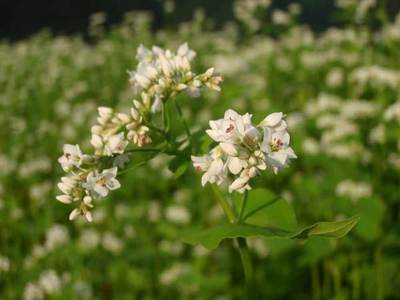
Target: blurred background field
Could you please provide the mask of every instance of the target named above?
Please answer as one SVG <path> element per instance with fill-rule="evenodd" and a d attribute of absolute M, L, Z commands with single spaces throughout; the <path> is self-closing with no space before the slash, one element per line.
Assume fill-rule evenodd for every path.
<path fill-rule="evenodd" d="M 271 111 L 287 112 L 293 147 L 299 158 L 279 176 L 265 174 L 257 179 L 260 184 L 283 196 L 294 207 L 300 226 L 360 214 L 360 223 L 347 237 L 335 241 L 315 239 L 302 243 L 292 241 L 253 239 L 249 244 L 257 267 L 256 272 L 260 299 L 400 299 L 400 24 L 399 3 L 395 1 L 373 0 L 336 0 L 317 5 L 317 1 L 299 1 L 236 0 L 231 1 L 135 1 L 135 10 L 121 14 L 126 6 L 105 6 L 112 14 L 96 13 L 87 18 L 84 12 L 83 24 L 64 28 L 61 21 L 46 30 L 39 21 L 29 30 L 20 25 L 14 32 L 11 21 L 1 29 L 0 59 L 0 299 L 244 299 L 242 286 L 243 276 L 238 255 L 226 240 L 215 252 L 183 244 L 179 238 L 179 230 L 200 222 L 216 224 L 225 217 L 208 190 L 201 187 L 199 176 L 190 168 L 178 176 L 168 169 L 169 156 L 163 155 L 150 161 L 149 166 L 131 170 L 119 178 L 123 187 L 95 206 L 93 223 L 67 221 L 69 208 L 56 201 L 57 183 L 62 172 L 57 162 L 64 143 L 80 144 L 89 148 L 90 128 L 95 122 L 97 106 L 129 107 L 133 96 L 128 84 L 127 70 L 135 69 L 135 51 L 140 44 L 147 46 L 158 45 L 173 49 L 185 41 L 196 51 L 195 71 L 213 66 L 225 77 L 221 93 L 207 92 L 197 99 L 180 98 L 186 117 L 195 129 L 206 128 L 209 120 L 219 118 L 228 107 L 241 113 L 252 112 L 257 122 Z"/>

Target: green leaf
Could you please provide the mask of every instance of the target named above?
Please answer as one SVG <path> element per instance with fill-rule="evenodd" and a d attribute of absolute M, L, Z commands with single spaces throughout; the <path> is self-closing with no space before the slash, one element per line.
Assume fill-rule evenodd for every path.
<path fill-rule="evenodd" d="M 319 222 L 312 225 L 301 230 L 297 233 L 290 238 L 306 239 L 315 236 L 331 238 L 340 238 L 344 236 L 357 224 L 359 220 L 359 216 L 353 216 L 353 217 L 343 220 L 331 222 Z"/>
<path fill-rule="evenodd" d="M 199 229 L 193 229 L 184 231 L 182 235 L 183 241 L 193 245 L 200 244 L 209 249 L 213 249 L 217 247 L 222 240 L 230 238 L 260 236 L 258 237 L 275 238 L 305 239 L 315 237 L 340 238 L 347 234 L 357 223 L 359 219 L 358 215 L 345 220 L 333 222 L 320 222 L 295 232 L 273 227 L 264 227 L 241 223 L 225 223 L 205 230 Z"/>
<path fill-rule="evenodd" d="M 176 178 L 178 178 L 184 174 L 187 170 L 189 166 L 189 162 L 187 161 L 186 157 L 182 156 L 175 156 L 169 163 L 168 167 L 170 171 L 174 173 Z"/>
<path fill-rule="evenodd" d="M 268 190 L 266 189 L 254 189 L 249 193 L 243 216 L 243 222 L 250 225 L 255 225 L 265 227 L 272 227 L 290 231 L 296 230 L 297 224 L 295 213 L 292 207 L 283 199 L 277 196 Z M 235 195 L 233 200 L 235 203 L 236 207 L 240 207 L 241 201 L 241 195 Z"/>
<path fill-rule="evenodd" d="M 236 223 L 225 223 L 208 229 L 194 228 L 182 232 L 182 240 L 190 244 L 201 244 L 207 248 L 212 249 L 216 248 L 222 240 L 240 237 L 249 237 L 256 236 L 270 238 L 305 239 L 313 237 L 338 238 L 345 236 L 357 223 L 360 217 L 356 216 L 345 220 L 330 222 L 319 222 L 299 230 L 297 228 L 295 215 L 293 210 L 289 204 L 281 198 L 276 196 L 271 192 L 265 189 L 255 189 L 249 193 L 241 221 Z M 235 195 L 232 200 L 236 207 L 241 207 L 241 197 Z"/>
<path fill-rule="evenodd" d="M 256 226 L 247 224 L 232 223 L 227 223 L 219 225 L 203 230 L 194 229 L 183 231 L 183 241 L 193 245 L 197 244 L 201 244 L 208 249 L 212 249 L 216 248 L 223 239 L 231 238 L 244 237 L 258 236 L 271 237 L 286 237 L 291 233 L 284 230 L 272 228 Z"/>

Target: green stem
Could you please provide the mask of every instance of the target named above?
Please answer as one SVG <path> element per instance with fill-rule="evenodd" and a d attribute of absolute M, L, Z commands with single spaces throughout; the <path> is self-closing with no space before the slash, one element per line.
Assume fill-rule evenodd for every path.
<path fill-rule="evenodd" d="M 143 152 L 157 152 L 163 150 L 159 148 L 136 148 L 134 149 L 129 149 L 124 152 L 128 153 Z"/>
<path fill-rule="evenodd" d="M 230 205 L 224 197 L 216 186 L 212 184 L 211 187 L 212 190 L 219 204 L 222 208 L 224 212 L 230 223 L 234 223 L 235 221 L 235 216 L 233 210 Z"/>
<path fill-rule="evenodd" d="M 352 266 L 353 270 L 351 278 L 352 278 L 352 299 L 355 300 L 359 300 L 360 298 L 360 283 L 361 279 L 360 272 L 358 264 L 358 260 L 357 253 L 354 253 L 351 258 L 352 260 Z"/>
<path fill-rule="evenodd" d="M 316 263 L 311 266 L 312 287 L 312 299 L 315 300 L 319 300 L 321 299 L 320 280 L 319 275 L 318 264 Z"/>
<path fill-rule="evenodd" d="M 245 274 L 246 282 L 248 285 L 254 282 L 252 261 L 251 260 L 251 256 L 248 249 L 247 243 L 245 238 L 239 237 L 241 238 L 236 238 L 243 268 Z M 212 190 L 218 202 L 224 211 L 224 212 L 230 223 L 235 223 L 236 219 L 235 214 L 231 206 L 226 199 L 215 185 L 211 185 Z M 248 197 L 246 195 L 243 200 Z M 249 290 L 249 292 L 254 292 L 252 291 Z M 242 205 L 243 207 L 243 202 Z"/>
<path fill-rule="evenodd" d="M 246 207 L 248 196 L 248 191 L 246 190 L 243 195 L 242 202 L 241 200 L 241 205 L 239 215 L 239 221 L 240 223 L 243 219 L 243 215 Z"/>
<path fill-rule="evenodd" d="M 170 120 L 169 111 L 167 103 L 163 103 L 162 110 L 162 114 L 164 129 L 164 133 L 168 133 L 170 130 Z"/>
<path fill-rule="evenodd" d="M 382 255 L 382 247 L 381 245 L 377 245 L 375 249 L 375 253 L 374 256 L 375 260 L 376 278 L 376 299 L 379 300 L 383 300 L 384 298 L 384 289 L 383 276 Z"/>
<path fill-rule="evenodd" d="M 238 244 L 240 256 L 241 257 L 242 265 L 244 270 L 246 281 L 248 284 L 252 284 L 254 279 L 253 276 L 254 272 L 253 271 L 253 267 L 251 259 L 251 256 L 248 248 L 247 243 L 245 238 L 240 237 L 236 239 Z"/>
<path fill-rule="evenodd" d="M 189 140 L 191 141 L 191 133 L 187 123 L 183 115 L 181 108 L 178 103 L 174 98 L 173 101 L 173 102 L 180 118 L 184 127 L 186 134 Z"/>

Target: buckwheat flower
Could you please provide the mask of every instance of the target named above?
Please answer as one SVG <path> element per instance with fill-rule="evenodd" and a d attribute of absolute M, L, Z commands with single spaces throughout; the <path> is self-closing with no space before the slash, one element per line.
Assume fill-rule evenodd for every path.
<path fill-rule="evenodd" d="M 248 174 L 245 174 L 248 172 L 243 172 L 239 177 L 235 179 L 229 187 L 229 192 L 236 191 L 242 193 L 246 190 L 250 190 L 251 188 L 249 184 L 248 183 L 251 178 Z"/>
<path fill-rule="evenodd" d="M 220 185 L 224 183 L 228 185 L 229 192 L 236 191 L 242 193 L 247 190 L 251 189 L 250 180 L 261 173 L 260 172 L 269 168 L 276 174 L 281 169 L 287 166 L 290 160 L 297 157 L 292 149 L 289 145 L 290 139 L 283 113 L 280 112 L 271 114 L 264 119 L 259 125 L 255 126 L 252 122 L 252 115 L 247 113 L 242 116 L 232 110 L 227 110 L 223 119 L 208 122 L 211 128 L 205 132 L 218 144 L 209 153 L 203 156 L 192 156 L 193 165 L 197 171 L 203 172 L 202 181 L 203 186 L 208 182 Z"/>
<path fill-rule="evenodd" d="M 72 203 L 72 197 L 68 195 L 59 195 L 55 197 L 57 198 L 56 199 L 61 202 L 65 204 L 69 204 Z"/>
<path fill-rule="evenodd" d="M 78 188 L 79 184 L 79 177 L 75 176 L 65 176 L 61 177 L 61 182 L 57 184 L 58 188 L 66 195 L 70 197 L 69 198 L 63 197 L 57 197 L 57 198 L 60 202 L 69 203 L 73 200 L 76 195 L 76 189 Z"/>
<path fill-rule="evenodd" d="M 58 159 L 58 161 L 61 165 L 64 171 L 69 171 L 73 169 L 74 167 L 78 167 L 81 165 L 82 159 L 82 153 L 80 149 L 79 145 L 74 145 L 66 144 L 63 146 L 63 150 L 64 154 Z"/>
<path fill-rule="evenodd" d="M 74 209 L 73 209 L 69 215 L 69 220 L 71 221 L 75 219 L 77 219 L 75 218 L 81 214 L 81 210 L 77 208 L 76 208 Z"/>
<path fill-rule="evenodd" d="M 285 131 L 273 131 L 265 127 L 264 132 L 264 139 L 261 148 L 266 155 L 268 163 L 271 165 L 273 170 L 275 174 L 281 169 L 287 165 L 291 159 L 297 158 L 293 150 L 289 145 L 290 138 L 288 133 Z"/>
<path fill-rule="evenodd" d="M 117 174 L 117 167 L 112 167 L 114 168 L 106 169 L 101 172 L 96 171 L 90 172 L 84 185 L 85 188 L 92 193 L 93 197 L 96 198 L 106 197 L 111 190 L 115 190 L 120 188 L 120 182 L 115 178 Z"/>
<path fill-rule="evenodd" d="M 219 87 L 222 81 L 222 77 L 212 68 L 201 74 L 197 75 L 191 71 L 191 62 L 194 58 L 196 53 L 188 47 L 187 43 L 180 45 L 176 52 L 167 49 L 165 50 L 158 47 L 154 47 L 150 50 L 141 45 L 138 48 L 136 57 L 139 61 L 136 70 L 128 72 L 130 76 L 129 81 L 135 94 L 139 93 L 146 94 L 151 103 L 149 107 L 153 113 L 160 111 L 162 106 L 163 102 L 167 101 L 169 97 L 185 91 L 191 96 L 196 97 L 200 95 L 200 89 L 204 86 L 219 91 Z"/>
<path fill-rule="evenodd" d="M 110 156 L 114 154 L 120 154 L 124 153 L 126 146 L 127 148 L 128 142 L 125 138 L 124 133 L 120 133 L 115 135 L 110 136 L 107 140 L 105 144 L 104 150 L 104 154 Z"/>
<path fill-rule="evenodd" d="M 208 170 L 212 161 L 212 159 L 210 155 L 198 156 L 194 156 L 192 155 L 191 157 L 194 167 L 197 172 L 204 172 Z"/>
<path fill-rule="evenodd" d="M 207 169 L 205 171 L 202 178 L 202 183 L 203 187 L 207 182 L 213 183 L 217 183 L 215 184 L 220 185 L 224 180 L 226 176 L 226 168 L 224 163 L 222 159 L 220 158 L 214 158 Z"/>
<path fill-rule="evenodd" d="M 242 116 L 233 110 L 230 109 L 225 112 L 224 117 L 225 118 L 214 121 L 210 121 L 209 124 L 211 129 L 205 131 L 214 141 L 219 142 L 223 142 L 235 144 L 239 144 L 243 141 L 247 142 L 252 143 L 258 138 L 259 133 L 256 128 L 252 125 L 251 121 L 252 115 L 248 114 L 248 113 Z"/>
<path fill-rule="evenodd" d="M 104 125 L 112 118 L 114 112 L 112 108 L 106 107 L 98 107 L 98 110 L 99 116 L 97 119 L 97 120 L 99 124 Z"/>
<path fill-rule="evenodd" d="M 275 130 L 276 131 L 282 131 L 287 129 L 287 124 L 285 120 L 284 119 L 285 115 L 281 112 L 277 112 L 269 115 L 261 122 L 260 122 L 259 126 Z"/>

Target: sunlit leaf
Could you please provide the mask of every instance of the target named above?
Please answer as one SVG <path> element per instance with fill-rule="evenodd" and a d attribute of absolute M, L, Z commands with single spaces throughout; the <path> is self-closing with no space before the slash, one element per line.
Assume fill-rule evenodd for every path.
<path fill-rule="evenodd" d="M 264 227 L 247 224 L 241 223 L 243 224 L 236 223 L 232 224 L 228 223 L 223 224 L 203 230 L 201 229 L 194 229 L 188 230 L 183 233 L 183 241 L 193 245 L 197 244 L 201 244 L 209 249 L 213 249 L 217 247 L 222 240 L 231 238 L 256 236 L 270 238 L 280 238 L 301 239 L 305 239 L 313 237 L 340 238 L 347 234 L 357 223 L 359 219 L 358 215 L 345 220 L 330 222 L 320 222 L 295 232 L 273 227 Z"/>
<path fill-rule="evenodd" d="M 314 224 L 299 231 L 299 232 L 295 234 L 290 238 L 306 239 L 315 236 L 325 237 L 332 238 L 340 238 L 344 236 L 357 224 L 359 220 L 359 216 L 354 216 L 350 218 L 343 220 L 331 222 L 319 222 Z"/>

